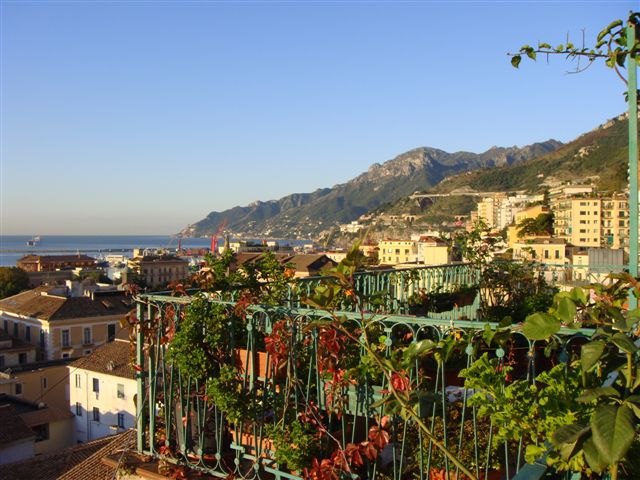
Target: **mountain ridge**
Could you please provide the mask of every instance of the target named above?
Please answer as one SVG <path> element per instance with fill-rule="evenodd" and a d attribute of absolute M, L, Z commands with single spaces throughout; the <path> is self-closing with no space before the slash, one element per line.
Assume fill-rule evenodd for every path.
<path fill-rule="evenodd" d="M 347 181 L 329 188 L 321 188 L 309 193 L 294 193 L 275 200 L 257 201 L 245 206 L 237 206 L 220 212 L 212 211 L 203 219 L 185 228 L 180 235 L 200 236 L 214 233 L 219 225 L 226 221 L 228 231 L 238 236 L 269 237 L 312 238 L 335 224 L 352 221 L 372 209 L 410 194 L 436 185 L 448 176 L 481 168 L 492 168 L 524 162 L 558 149 L 564 144 L 551 139 L 522 147 L 493 147 L 479 154 L 462 151 L 451 153 L 433 147 L 416 147 L 382 163 L 372 163 L 366 171 Z"/>

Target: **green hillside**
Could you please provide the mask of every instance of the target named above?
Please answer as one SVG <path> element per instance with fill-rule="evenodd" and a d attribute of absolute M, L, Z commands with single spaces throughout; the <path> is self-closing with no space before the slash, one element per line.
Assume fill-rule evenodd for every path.
<path fill-rule="evenodd" d="M 616 119 L 584 135 L 554 151 L 529 161 L 499 168 L 477 170 L 472 172 L 447 178 L 435 187 L 432 191 L 444 193 L 466 188 L 478 191 L 504 191 L 517 190 L 540 191 L 556 182 L 574 181 L 592 177 L 599 190 L 606 191 L 620 191 L 626 188 L 627 176 L 628 123 L 626 119 Z"/>

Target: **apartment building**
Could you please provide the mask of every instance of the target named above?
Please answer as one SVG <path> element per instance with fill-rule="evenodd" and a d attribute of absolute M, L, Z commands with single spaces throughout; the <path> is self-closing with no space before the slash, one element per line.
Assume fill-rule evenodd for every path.
<path fill-rule="evenodd" d="M 39 360 L 52 360 L 62 358 L 71 358 L 89 354 L 96 348 L 119 336 L 123 338 L 128 338 L 128 331 L 121 326 L 133 305 L 130 297 L 119 291 L 109 291 L 83 290 L 70 283 L 70 286 L 50 287 L 40 287 L 0 300 L 0 328 L 17 338 L 37 347 Z"/>
<path fill-rule="evenodd" d="M 408 263 L 413 263 L 417 262 L 417 249 L 416 242 L 409 240 L 403 240 L 389 239 L 378 242 L 379 252 L 379 260 L 380 264 L 393 265 Z"/>
<path fill-rule="evenodd" d="M 615 194 L 610 196 L 600 197 L 594 195 L 568 196 L 558 196 L 551 199 L 551 208 L 554 214 L 554 236 L 564 239 L 575 246 L 584 247 L 593 247 L 628 248 L 629 234 L 629 208 L 626 194 Z"/>
<path fill-rule="evenodd" d="M 418 263 L 426 265 L 439 265 L 451 263 L 451 254 L 448 245 L 442 240 L 438 238 L 430 236 L 422 236 L 416 244 L 417 250 L 417 259 Z"/>
<path fill-rule="evenodd" d="M 42 403 L 67 411 L 69 406 L 68 391 L 69 383 L 67 366 L 71 359 L 60 359 L 44 362 L 30 363 L 11 367 L 4 369 L 0 369 L 0 394 L 6 394 L 37 403 Z"/>
<path fill-rule="evenodd" d="M 118 339 L 97 349 L 90 355 L 80 358 L 68 366 L 70 385 L 69 403 L 71 411 L 75 416 L 75 436 L 77 441 L 85 442 L 121 432 L 127 429 L 135 427 L 136 407 L 134 400 L 136 388 L 135 372 L 130 364 L 131 345 L 128 341 Z"/>
<path fill-rule="evenodd" d="M 96 259 L 83 254 L 71 255 L 55 255 L 49 256 L 30 254 L 23 257 L 16 261 L 16 266 L 28 272 L 52 272 L 57 270 L 75 268 L 84 268 L 95 267 L 97 263 Z"/>
<path fill-rule="evenodd" d="M 33 345 L 10 335 L 4 330 L 0 328 L 0 371 L 7 368 L 34 362 L 36 359 L 36 347 Z"/>
<path fill-rule="evenodd" d="M 508 196 L 505 194 L 496 194 L 490 197 L 484 198 L 478 203 L 476 218 L 481 219 L 486 223 L 489 228 L 501 230 L 512 224 L 517 213 L 527 207 L 525 205 L 543 200 L 544 195 L 527 195 L 521 194 Z"/>
<path fill-rule="evenodd" d="M 601 204 L 602 208 L 602 213 L 601 217 L 602 223 L 602 245 L 614 249 L 628 249 L 629 245 L 629 206 L 627 194 L 615 194 L 610 197 L 603 199 Z"/>
<path fill-rule="evenodd" d="M 129 260 L 127 265 L 130 270 L 135 273 L 151 288 L 182 280 L 188 277 L 189 273 L 187 261 L 172 255 L 139 255 Z"/>

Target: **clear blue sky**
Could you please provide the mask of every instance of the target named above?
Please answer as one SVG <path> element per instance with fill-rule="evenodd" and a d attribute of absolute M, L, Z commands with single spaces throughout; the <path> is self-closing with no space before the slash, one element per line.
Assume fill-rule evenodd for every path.
<path fill-rule="evenodd" d="M 601 28 L 639 6 L 636 1 L 440 2 L 337 2 L 98 1 L 94 2 L 1 1 L 1 234 L 85 234 L 172 233 L 204 217 L 208 212 L 343 183 L 369 167 L 417 146 L 480 152 L 494 146 L 523 145 L 552 138 L 568 141 L 624 111 L 623 84 L 603 65 L 596 65 L 578 76 L 565 73 L 573 67 L 558 57 L 549 62 L 524 62 L 518 71 L 511 67 L 506 53 L 538 40 L 564 44 L 567 32 L 577 44 L 584 28 L 590 45 Z"/>

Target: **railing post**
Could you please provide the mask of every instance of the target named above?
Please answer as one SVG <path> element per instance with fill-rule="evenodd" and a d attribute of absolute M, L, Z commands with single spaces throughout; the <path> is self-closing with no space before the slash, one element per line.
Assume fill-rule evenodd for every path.
<path fill-rule="evenodd" d="M 628 54 L 628 101 L 629 109 L 628 116 L 629 138 L 629 157 L 628 161 L 629 167 L 629 272 L 634 278 L 638 278 L 638 218 L 639 214 L 638 203 L 638 132 L 637 79 L 637 60 Z M 627 46 L 630 53 L 635 45 L 636 32 L 634 24 L 630 21 L 627 26 Z M 629 306 L 632 310 L 637 307 L 637 299 L 630 293 Z"/>
<path fill-rule="evenodd" d="M 143 351 L 144 343 L 144 336 L 142 332 L 141 326 L 143 311 L 142 306 L 138 301 L 136 310 L 137 322 L 135 326 L 136 330 L 136 364 L 140 370 L 136 371 L 137 389 L 136 413 L 137 445 L 137 449 L 139 453 L 143 453 L 144 449 L 144 433 L 145 429 L 144 412 L 144 399 L 145 395 L 144 374 L 144 355 Z"/>

